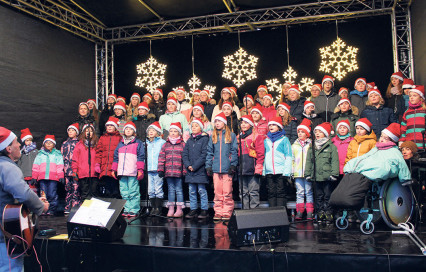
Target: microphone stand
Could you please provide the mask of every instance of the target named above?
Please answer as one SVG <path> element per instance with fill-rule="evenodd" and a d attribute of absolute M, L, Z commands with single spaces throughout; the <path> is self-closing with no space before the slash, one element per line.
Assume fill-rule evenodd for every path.
<path fill-rule="evenodd" d="M 311 125 L 310 123 L 311 131 L 311 137 L 312 145 L 311 143 L 312 153 L 312 158 L 313 170 L 313 174 L 311 178 L 313 185 L 314 185 L 313 188 L 314 204 L 315 203 L 316 195 L 315 185 L 316 181 L 316 157 L 315 150 L 316 152 L 315 145 L 314 127 L 313 120 L 313 116 L 312 116 L 314 112 L 311 112 L 310 117 Z"/>
<path fill-rule="evenodd" d="M 241 122 L 239 119 L 238 124 L 238 128 L 240 133 L 239 142 L 239 148 L 240 152 L 239 161 L 240 168 L 238 180 L 239 180 L 240 189 L 241 197 L 241 209 L 244 209 L 244 202 L 243 197 L 244 199 L 243 184 L 242 176 L 243 170 L 243 162 L 244 164 L 242 157 L 243 153 L 242 146 L 242 135 L 241 126 Z M 245 93 L 245 98 L 243 102 L 247 113 L 248 115 L 247 100 L 247 93 Z"/>
<path fill-rule="evenodd" d="M 90 196 L 93 197 L 92 187 L 91 172 L 91 143 L 92 137 L 90 137 L 90 131 L 89 133 L 90 126 L 89 126 L 86 133 L 86 138 L 88 138 L 88 156 L 89 174 L 89 188 Z M 94 130 L 93 133 L 95 133 Z"/>

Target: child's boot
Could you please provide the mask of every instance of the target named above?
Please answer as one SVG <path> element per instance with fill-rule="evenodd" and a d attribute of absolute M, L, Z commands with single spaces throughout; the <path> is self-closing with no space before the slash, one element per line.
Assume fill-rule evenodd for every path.
<path fill-rule="evenodd" d="M 163 204 L 163 199 L 161 198 L 156 198 L 156 215 L 157 215 L 161 216 L 162 212 Z"/>
<path fill-rule="evenodd" d="M 306 203 L 307 221 L 308 220 L 313 220 L 314 218 L 314 214 L 313 216 L 314 211 L 314 207 L 313 203 Z"/>
<path fill-rule="evenodd" d="M 182 217 L 183 216 L 183 212 L 182 208 L 184 204 L 184 203 L 181 202 L 177 202 L 176 205 L 176 211 L 173 216 L 173 217 L 178 218 Z"/>
<path fill-rule="evenodd" d="M 168 205 L 169 211 L 168 209 L 167 217 L 172 217 L 174 216 L 174 212 L 175 204 L 174 202 L 169 202 Z"/>
<path fill-rule="evenodd" d="M 304 203 L 299 203 L 297 204 L 296 205 L 296 213 L 297 211 L 295 218 L 297 220 L 301 220 L 302 218 L 305 207 L 304 208 Z"/>

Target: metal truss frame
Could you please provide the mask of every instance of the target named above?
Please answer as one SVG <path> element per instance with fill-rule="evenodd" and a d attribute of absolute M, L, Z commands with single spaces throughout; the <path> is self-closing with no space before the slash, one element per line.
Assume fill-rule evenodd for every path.
<path fill-rule="evenodd" d="M 172 20 L 159 20 L 158 22 L 120 27 L 108 28 L 99 20 L 72 0 L 0 0 L 1 2 L 72 33 L 80 37 L 95 43 L 96 50 L 96 96 L 99 106 L 103 106 L 107 95 L 114 92 L 114 44 L 168 38 L 185 35 L 240 31 L 251 31 L 263 28 L 294 24 L 333 20 L 341 20 L 345 19 L 389 14 L 391 16 L 394 53 L 394 69 L 403 72 L 407 77 L 414 78 L 410 12 L 411 0 L 340 0 L 324 1 L 295 5 L 243 11 L 235 11 L 231 8 L 234 4 L 232 0 L 230 5 L 228 0 L 222 1 L 230 7 L 227 13 Z"/>

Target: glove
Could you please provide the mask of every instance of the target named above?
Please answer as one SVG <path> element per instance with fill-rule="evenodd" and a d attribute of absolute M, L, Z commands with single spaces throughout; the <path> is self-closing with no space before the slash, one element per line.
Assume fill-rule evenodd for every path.
<path fill-rule="evenodd" d="M 331 175 L 328 180 L 332 182 L 333 182 L 337 181 L 338 177 Z"/>
<path fill-rule="evenodd" d="M 73 172 L 71 176 L 72 176 L 75 181 L 79 180 L 78 179 L 78 174 Z"/>
<path fill-rule="evenodd" d="M 236 172 L 236 166 L 231 165 L 228 171 L 228 175 L 234 175 Z"/>
<path fill-rule="evenodd" d="M 30 185 L 36 185 L 37 181 L 37 179 L 31 179 L 29 182 Z"/>
<path fill-rule="evenodd" d="M 312 177 L 308 176 L 304 178 L 307 180 L 305 181 L 312 181 Z"/>
<path fill-rule="evenodd" d="M 117 179 L 117 175 L 116 171 L 112 171 L 111 173 L 113 178 L 116 179 Z"/>
<path fill-rule="evenodd" d="M 255 172 L 255 177 L 258 178 L 262 177 L 262 174 L 256 173 Z"/>
<path fill-rule="evenodd" d="M 144 172 L 142 171 L 138 171 L 137 178 L 138 182 L 139 181 L 143 180 L 144 176 Z"/>
<path fill-rule="evenodd" d="M 158 171 L 158 174 L 160 178 L 163 178 L 165 175 L 166 174 L 162 171 Z"/>
<path fill-rule="evenodd" d="M 213 173 L 212 168 L 206 168 L 207 175 L 209 176 L 213 176 Z"/>
<path fill-rule="evenodd" d="M 294 187 L 294 179 L 291 177 L 287 176 L 286 179 L 287 177 L 287 183 L 290 185 L 288 186 Z"/>
<path fill-rule="evenodd" d="M 64 178 L 60 178 L 59 181 L 60 183 L 65 185 L 65 179 Z"/>
<path fill-rule="evenodd" d="M 95 166 L 94 170 L 96 171 L 94 172 L 99 174 L 101 171 L 100 165 L 98 162 Z"/>

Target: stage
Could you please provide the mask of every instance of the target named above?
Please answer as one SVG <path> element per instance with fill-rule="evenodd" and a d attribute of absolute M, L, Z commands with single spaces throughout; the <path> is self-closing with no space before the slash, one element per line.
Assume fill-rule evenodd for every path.
<path fill-rule="evenodd" d="M 204 221 L 181 219 L 170 220 L 161 218 L 152 218 L 148 217 L 134 222 L 128 226 L 122 240 L 110 243 L 102 243 L 47 239 L 38 236 L 35 243 L 39 259 L 43 266 L 43 271 L 210 271 L 366 271 L 423 271 L 426 267 L 426 258 L 407 236 L 393 235 L 390 229 L 383 223 L 377 223 L 375 232 L 371 235 L 365 235 L 360 232 L 358 224 L 354 223 L 345 231 L 337 230 L 334 224 L 320 224 L 304 221 L 299 223 L 291 222 L 288 243 L 260 245 L 236 248 L 231 244 L 225 223 L 215 223 L 210 218 Z M 66 234 L 66 216 L 56 216 L 52 217 L 41 217 L 39 224 L 40 229 L 54 228 L 58 234 Z M 40 271 L 34 255 L 25 261 L 25 271 Z M 425 225 L 418 227 L 417 233 L 422 240 L 426 241 Z"/>

